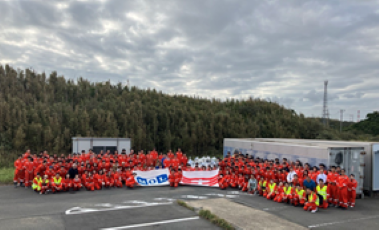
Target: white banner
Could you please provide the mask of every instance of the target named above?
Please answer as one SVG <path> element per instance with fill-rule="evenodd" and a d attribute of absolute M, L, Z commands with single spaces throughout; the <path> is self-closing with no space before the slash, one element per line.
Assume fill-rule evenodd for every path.
<path fill-rule="evenodd" d="M 162 169 L 146 171 L 133 171 L 138 175 L 135 175 L 135 179 L 138 184 L 142 186 L 162 186 L 169 185 L 168 179 L 169 171 L 167 168 L 166 169 Z"/>
<path fill-rule="evenodd" d="M 219 170 L 213 170 L 211 171 L 183 171 L 182 179 L 180 183 L 184 185 L 204 186 L 213 187 L 219 187 L 218 182 L 218 176 Z"/>

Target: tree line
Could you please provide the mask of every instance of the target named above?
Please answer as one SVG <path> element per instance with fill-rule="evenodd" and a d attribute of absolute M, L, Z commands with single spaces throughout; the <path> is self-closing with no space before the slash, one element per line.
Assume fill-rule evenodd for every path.
<path fill-rule="evenodd" d="M 33 151 L 47 150 L 53 153 L 67 153 L 71 151 L 72 145 L 72 137 L 76 136 L 89 137 L 125 137 L 132 138 L 133 149 L 141 149 L 150 150 L 155 147 L 160 151 L 181 148 L 189 155 L 221 155 L 223 146 L 223 138 L 302 138 L 311 139 L 324 137 L 325 132 L 335 132 L 325 129 L 319 119 L 308 118 L 276 103 L 258 99 L 237 100 L 233 99 L 224 101 L 217 99 L 207 99 L 182 95 L 168 95 L 154 89 L 142 90 L 135 86 L 130 87 L 108 82 L 93 82 L 80 78 L 76 81 L 60 76 L 55 72 L 51 72 L 48 77 L 45 73 L 36 73 L 28 69 L 18 71 L 8 65 L 0 66 L 0 150 L 9 151 L 13 150 L 22 151 L 29 148 Z M 334 138 L 341 138 L 337 133 Z"/>

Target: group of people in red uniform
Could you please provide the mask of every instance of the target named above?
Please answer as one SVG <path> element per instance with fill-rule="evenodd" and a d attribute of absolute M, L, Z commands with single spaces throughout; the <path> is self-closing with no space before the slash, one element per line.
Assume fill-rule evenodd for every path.
<path fill-rule="evenodd" d="M 14 178 L 15 188 L 23 184 L 26 188 L 31 187 L 37 192 L 44 194 L 51 191 L 53 193 L 72 190 L 77 191 L 83 188 L 91 191 L 114 187 L 120 188 L 124 186 L 131 188 L 135 187 L 134 171 L 145 171 L 163 168 L 169 168 L 170 174 L 168 179 L 170 186 L 177 187 L 181 180 L 183 171 L 219 170 L 219 188 L 224 189 L 230 187 L 254 194 L 258 194 L 270 200 L 287 203 L 297 206 L 302 205 L 304 209 L 314 212 L 321 208 L 326 208 L 332 206 L 344 208 L 355 206 L 355 202 L 357 183 L 353 175 L 347 176 L 344 169 L 332 166 L 328 171 L 322 163 L 319 168 L 305 163 L 304 165 L 299 161 L 289 162 L 284 158 L 281 162 L 277 159 L 273 160 L 255 159 L 251 156 L 239 154 L 231 156 L 229 152 L 224 159 L 215 164 L 206 166 L 196 163 L 191 167 L 186 156 L 180 149 L 174 154 L 171 150 L 166 154 L 159 153 L 155 149 L 145 154 L 142 150 L 135 154 L 133 150 L 127 155 L 125 149 L 120 153 L 101 152 L 97 154 L 91 151 L 65 156 L 50 155 L 45 151 L 38 154 L 31 154 L 29 149 L 14 162 L 15 169 Z"/>
<path fill-rule="evenodd" d="M 54 193 L 63 191 L 78 190 L 83 187 L 90 191 L 99 190 L 103 188 L 117 187 L 119 188 L 126 186 L 132 189 L 136 183 L 134 176 L 136 170 L 145 171 L 163 168 L 170 168 L 169 182 L 171 187 L 177 187 L 181 179 L 181 175 L 182 170 L 187 170 L 187 160 L 186 154 L 182 153 L 179 148 L 175 155 L 171 150 L 166 154 L 159 153 L 155 149 L 145 154 L 142 150 L 135 154 L 133 150 L 127 155 L 124 149 L 120 154 L 116 151 L 112 154 L 108 151 L 97 154 L 89 150 L 88 154 L 84 151 L 80 154 L 65 155 L 57 156 L 56 154 L 50 155 L 45 151 L 38 154 L 31 154 L 29 149 L 14 162 L 15 169 L 14 176 L 14 181 L 15 187 L 22 186 L 26 188 L 31 187 L 40 194 L 44 194 L 50 191 Z M 199 170 L 199 168 L 195 167 L 188 170 Z"/>
<path fill-rule="evenodd" d="M 284 157 L 281 162 L 277 159 L 273 160 L 254 159 L 254 157 L 245 156 L 241 154 L 236 154 L 232 156 L 229 152 L 226 157 L 219 163 L 219 188 L 224 189 L 229 187 L 233 188 L 237 188 L 243 191 L 247 191 L 252 194 L 257 194 L 275 202 L 291 204 L 295 206 L 299 205 L 304 206 L 304 210 L 315 212 L 320 208 L 326 209 L 331 206 L 347 209 L 347 207 L 354 207 L 355 203 L 357 183 L 353 174 L 349 177 L 345 174 L 345 170 L 338 167 L 331 166 L 329 170 L 325 170 L 325 165 L 320 164 L 318 169 L 316 166 L 311 167 L 308 163 L 303 164 L 298 160 L 295 162 L 289 162 Z"/>

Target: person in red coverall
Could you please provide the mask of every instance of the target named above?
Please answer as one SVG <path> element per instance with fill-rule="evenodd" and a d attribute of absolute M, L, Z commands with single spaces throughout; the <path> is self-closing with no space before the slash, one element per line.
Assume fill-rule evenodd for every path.
<path fill-rule="evenodd" d="M 86 177 L 85 182 L 85 187 L 88 189 L 86 190 L 93 191 L 94 191 L 95 187 L 94 183 L 94 179 L 92 174 L 90 171 L 88 174 L 88 177 Z"/>
<path fill-rule="evenodd" d="M 19 171 L 21 168 L 21 160 L 22 156 L 20 155 L 16 161 L 14 163 L 14 169 L 15 167 L 14 176 L 14 180 L 13 178 L 14 185 L 15 187 L 20 186 L 19 177 L 18 178 L 19 172 Z"/>
<path fill-rule="evenodd" d="M 175 185 L 176 188 L 182 179 L 182 171 L 183 170 L 179 169 L 178 170 L 175 174 L 175 183 L 176 187 Z"/>
<path fill-rule="evenodd" d="M 62 190 L 65 191 L 69 191 L 70 188 L 72 188 L 72 182 L 70 178 L 70 175 L 68 174 L 66 174 L 65 179 L 63 181 L 62 186 Z"/>
<path fill-rule="evenodd" d="M 307 202 L 305 204 L 303 209 L 306 211 L 312 211 L 310 212 L 315 213 L 318 209 L 317 205 L 319 199 L 316 193 L 309 188 L 308 187 L 306 191 L 307 197 Z"/>
<path fill-rule="evenodd" d="M 100 172 L 103 173 L 101 172 L 103 171 L 99 171 L 99 175 L 95 169 L 93 172 L 94 184 L 95 190 L 100 190 L 102 187 L 102 175 L 100 175 Z"/>
<path fill-rule="evenodd" d="M 227 178 L 223 177 L 223 174 L 219 174 L 218 185 L 219 183 L 219 188 L 221 188 L 223 190 L 227 188 L 228 186 L 227 181 L 226 183 L 226 179 Z"/>
<path fill-rule="evenodd" d="M 238 178 L 234 171 L 233 171 L 230 177 L 230 181 L 229 183 L 230 187 L 235 188 L 238 186 Z"/>
<path fill-rule="evenodd" d="M 25 175 L 24 180 L 25 188 L 31 186 L 33 180 L 34 174 L 33 172 L 34 170 L 33 158 L 29 158 L 25 161 L 24 166 L 25 170 Z"/>
<path fill-rule="evenodd" d="M 284 195 L 283 184 L 284 183 L 280 182 L 275 191 L 275 196 L 274 201 L 280 203 L 283 201 Z"/>
<path fill-rule="evenodd" d="M 328 186 L 328 188 L 330 192 L 329 200 L 328 201 L 331 206 L 338 206 L 338 195 L 337 180 L 339 176 L 339 175 L 336 171 L 336 170 L 335 166 L 332 166 L 330 171 L 327 176 Z"/>
<path fill-rule="evenodd" d="M 53 194 L 54 193 L 62 191 L 63 187 L 62 182 L 62 178 L 59 173 L 56 173 L 56 176 L 52 178 L 51 184 L 52 190 Z"/>
<path fill-rule="evenodd" d="M 343 169 L 341 169 L 341 174 L 338 179 L 338 185 L 337 185 L 339 189 L 339 206 L 344 210 L 346 210 L 348 206 L 348 191 L 347 187 L 349 180 L 348 176 L 346 175 L 345 174 L 345 170 Z"/>
<path fill-rule="evenodd" d="M 274 199 L 276 194 L 275 195 L 276 187 L 277 187 L 276 184 L 275 185 L 273 178 L 272 180 L 271 178 L 270 183 L 267 184 L 266 188 L 267 192 L 267 196 L 266 197 L 268 200 L 273 199 Z"/>
<path fill-rule="evenodd" d="M 170 172 L 169 179 L 168 177 L 170 185 L 171 187 L 177 187 L 177 185 L 175 186 L 176 182 L 175 184 L 175 170 L 172 168 Z"/>
<path fill-rule="evenodd" d="M 351 174 L 348 183 L 348 206 L 352 207 L 351 208 L 355 207 L 356 194 L 357 182 L 355 179 L 355 175 L 353 174 Z"/>
<path fill-rule="evenodd" d="M 136 182 L 135 179 L 135 175 L 136 175 L 138 174 L 134 173 L 132 174 L 126 179 L 125 184 L 128 188 L 133 188 Z"/>
<path fill-rule="evenodd" d="M 301 184 L 296 184 L 296 186 L 293 197 L 293 203 L 292 203 L 294 206 L 298 206 L 300 204 L 301 206 L 304 205 L 305 201 L 305 195 L 306 197 L 305 191 L 304 191 L 302 186 L 299 185 Z"/>
<path fill-rule="evenodd" d="M 81 179 L 80 179 L 78 174 L 76 174 L 74 179 L 72 181 L 72 186 L 74 191 L 76 191 L 82 188 L 82 184 Z"/>
<path fill-rule="evenodd" d="M 243 191 L 247 191 L 247 182 L 245 178 L 242 173 L 240 173 L 238 179 L 238 188 Z"/>
<path fill-rule="evenodd" d="M 113 176 L 114 182 L 114 186 L 120 188 L 124 187 L 123 186 L 122 181 L 122 172 L 119 170 L 116 171 L 118 172 L 115 172 Z"/>
<path fill-rule="evenodd" d="M 48 177 L 48 175 L 45 175 L 43 179 L 42 180 L 41 186 L 41 190 L 40 194 L 46 194 L 46 192 L 50 191 L 50 181 Z"/>
<path fill-rule="evenodd" d="M 290 205 L 293 201 L 294 193 L 295 193 L 294 189 L 291 186 L 290 187 L 288 182 L 284 182 L 283 193 L 283 202 L 285 203 L 289 203 Z"/>
<path fill-rule="evenodd" d="M 105 178 L 105 187 L 108 188 L 113 187 L 114 185 L 114 180 L 110 173 L 107 173 L 106 177 Z"/>

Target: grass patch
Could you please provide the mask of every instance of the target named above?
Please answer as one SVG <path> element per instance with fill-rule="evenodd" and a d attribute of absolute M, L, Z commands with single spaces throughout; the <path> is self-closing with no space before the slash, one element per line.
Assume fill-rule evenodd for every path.
<path fill-rule="evenodd" d="M 229 230 L 233 230 L 235 229 L 230 223 L 223 219 L 213 214 L 208 210 L 200 210 L 199 212 L 199 216 L 210 221 L 212 223 L 224 229 Z"/>
<path fill-rule="evenodd" d="M 208 210 L 200 210 L 199 212 L 199 216 L 210 221 L 211 223 L 216 225 L 226 230 L 235 230 L 235 229 L 230 223 L 223 219 L 222 219 L 217 216 L 213 214 Z M 192 211 L 195 211 L 195 208 L 191 206 L 190 206 L 185 202 L 181 200 L 176 200 L 177 204 L 188 209 Z"/>
<path fill-rule="evenodd" d="M 192 211 L 195 211 L 194 207 L 189 206 L 187 203 L 181 200 L 177 200 L 177 204 L 188 209 Z"/>
<path fill-rule="evenodd" d="M 11 184 L 13 182 L 14 170 L 14 169 L 10 167 L 5 167 L 7 168 L 0 168 L 0 184 Z"/>

